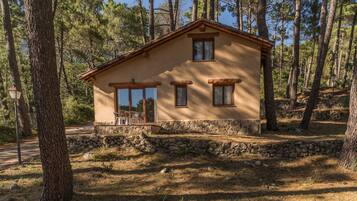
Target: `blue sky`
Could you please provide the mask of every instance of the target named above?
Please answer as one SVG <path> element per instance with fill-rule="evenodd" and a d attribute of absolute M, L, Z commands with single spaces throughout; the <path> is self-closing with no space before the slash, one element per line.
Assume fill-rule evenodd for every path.
<path fill-rule="evenodd" d="M 219 21 L 222 23 L 232 26 L 235 20 L 233 16 L 230 13 L 226 12 L 220 15 Z M 184 11 L 190 8 L 192 3 L 192 0 L 181 0 L 181 5 Z M 116 2 L 123 2 L 128 4 L 129 5 L 134 5 L 136 4 L 136 0 L 116 0 Z M 155 7 L 159 7 L 159 5 L 167 1 L 168 0 L 154 0 L 154 5 Z M 142 0 L 145 7 L 148 8 L 148 0 Z"/>

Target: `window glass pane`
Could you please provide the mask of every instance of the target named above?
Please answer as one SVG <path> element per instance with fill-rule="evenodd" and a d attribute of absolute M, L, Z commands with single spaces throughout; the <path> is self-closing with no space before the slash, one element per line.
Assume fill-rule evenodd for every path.
<path fill-rule="evenodd" d="M 176 86 L 176 105 L 179 106 L 186 106 L 187 104 L 187 88 L 182 86 Z"/>
<path fill-rule="evenodd" d="M 148 122 L 155 122 L 156 103 L 157 97 L 157 89 L 155 88 L 147 88 L 145 89 L 146 101 L 146 109 L 147 115 L 146 113 L 147 121 Z"/>
<path fill-rule="evenodd" d="M 118 110 L 125 111 L 129 111 L 129 90 L 127 89 L 116 89 L 118 90 L 117 93 L 118 109 Z"/>
<path fill-rule="evenodd" d="M 224 86 L 224 104 L 227 105 L 231 105 L 232 103 L 233 90 L 233 86 Z"/>
<path fill-rule="evenodd" d="M 204 45 L 205 51 L 205 60 L 213 60 L 213 42 L 212 40 L 208 40 L 204 42 L 206 44 Z"/>
<path fill-rule="evenodd" d="M 134 123 L 140 123 L 144 121 L 143 101 L 143 89 L 131 89 L 132 109 L 131 107 L 131 122 Z"/>
<path fill-rule="evenodd" d="M 223 95 L 223 87 L 221 86 L 214 86 L 214 105 L 221 105 L 223 104 L 222 100 L 223 101 L 222 99 Z"/>
<path fill-rule="evenodd" d="M 194 47 L 193 51 L 194 55 L 193 56 L 194 58 L 192 59 L 196 61 L 199 60 L 203 60 L 203 41 L 194 41 L 193 44 L 193 49 Z"/>

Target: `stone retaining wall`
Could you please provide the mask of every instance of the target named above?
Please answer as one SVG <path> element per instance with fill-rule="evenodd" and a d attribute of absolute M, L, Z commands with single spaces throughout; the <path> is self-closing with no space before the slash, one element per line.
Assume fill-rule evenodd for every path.
<path fill-rule="evenodd" d="M 160 130 L 160 126 L 156 125 L 98 125 L 98 124 L 94 126 L 95 128 L 95 133 L 101 135 L 121 134 L 132 135 L 143 133 L 151 134 L 152 133 L 158 133 Z"/>
<path fill-rule="evenodd" d="M 232 156 L 239 155 L 244 153 L 257 154 L 267 157 L 290 158 L 302 157 L 314 155 L 338 155 L 342 147 L 343 141 L 339 140 L 309 141 L 291 141 L 267 144 L 263 144 L 240 142 L 227 142 L 208 140 L 193 139 L 181 137 L 150 137 L 141 133 L 140 135 L 133 135 L 129 136 L 117 135 L 100 136 L 96 135 L 88 136 L 69 136 L 67 137 L 69 149 L 71 153 L 87 152 L 94 148 L 105 147 L 114 147 L 131 146 L 144 153 L 153 153 L 157 151 L 161 151 L 171 154 L 187 154 L 191 153 L 198 154 L 209 154 L 217 156 Z"/>
<path fill-rule="evenodd" d="M 243 134 L 244 135 L 256 135 L 261 133 L 260 124 L 260 120 L 190 120 L 188 121 L 160 121 L 159 124 L 161 126 L 160 133 L 170 134 L 189 133 L 199 133 L 216 134 L 239 135 Z"/>

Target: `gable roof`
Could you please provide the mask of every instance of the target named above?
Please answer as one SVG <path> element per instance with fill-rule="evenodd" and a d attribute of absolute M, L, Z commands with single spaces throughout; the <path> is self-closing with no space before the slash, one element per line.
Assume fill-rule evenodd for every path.
<path fill-rule="evenodd" d="M 85 72 L 80 75 L 80 79 L 88 82 L 91 78 L 99 73 L 128 60 L 144 53 L 160 45 L 178 37 L 194 29 L 198 28 L 203 25 L 226 33 L 231 34 L 244 39 L 248 40 L 257 44 L 261 46 L 263 50 L 269 51 L 273 45 L 270 41 L 252 34 L 245 32 L 239 30 L 233 27 L 216 22 L 203 19 L 201 19 L 189 23 L 179 28 L 175 31 L 169 33 L 161 37 L 151 41 L 147 43 L 142 47 L 133 51 L 124 54 L 117 57 L 117 58 L 113 59 Z"/>

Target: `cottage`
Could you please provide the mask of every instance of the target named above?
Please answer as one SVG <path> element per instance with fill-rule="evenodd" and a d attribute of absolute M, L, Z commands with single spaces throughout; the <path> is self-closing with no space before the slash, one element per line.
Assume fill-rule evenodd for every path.
<path fill-rule="evenodd" d="M 205 20 L 199 20 L 190 23 L 173 32 L 151 42 L 139 49 L 123 55 L 86 72 L 81 75 L 82 80 L 92 83 L 94 95 L 95 125 L 97 129 L 112 128 L 123 128 L 153 126 L 159 128 L 156 132 L 175 133 L 207 133 L 230 134 L 260 134 L 260 72 L 261 62 L 270 52 L 272 46 L 271 42 L 222 24 Z"/>

